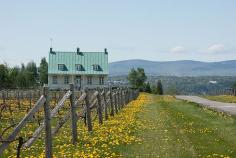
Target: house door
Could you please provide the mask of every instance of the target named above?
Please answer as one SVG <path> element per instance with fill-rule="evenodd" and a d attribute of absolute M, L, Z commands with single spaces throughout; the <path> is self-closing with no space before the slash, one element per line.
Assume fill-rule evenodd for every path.
<path fill-rule="evenodd" d="M 76 76 L 75 80 L 76 88 L 79 89 L 81 88 L 81 76 Z"/>

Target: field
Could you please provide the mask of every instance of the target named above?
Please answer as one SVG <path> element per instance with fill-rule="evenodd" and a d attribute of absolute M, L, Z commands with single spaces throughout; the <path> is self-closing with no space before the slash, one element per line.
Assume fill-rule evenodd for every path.
<path fill-rule="evenodd" d="M 122 154 L 128 157 L 131 155 L 133 156 L 146 157 L 196 157 L 236 157 L 236 137 L 234 133 L 236 132 L 236 125 L 235 118 L 203 108 L 201 108 L 197 105 L 177 100 L 173 97 L 169 96 L 149 96 L 151 101 L 138 116 L 138 118 L 144 126 L 142 130 L 139 131 L 135 134 L 143 140 L 141 145 L 137 144 L 134 144 L 128 147 L 121 148 L 120 150 Z"/>
<path fill-rule="evenodd" d="M 221 102 L 232 103 L 236 103 L 236 96 L 222 95 L 218 95 L 220 96 L 202 96 L 207 99 Z"/>
<path fill-rule="evenodd" d="M 84 119 L 80 119 L 77 123 L 78 127 L 77 129 L 78 133 L 78 142 L 76 145 L 72 145 L 71 140 L 71 122 L 67 122 L 60 130 L 58 134 L 53 138 L 53 149 L 54 157 L 72 157 L 72 153 L 74 157 L 119 157 L 119 153 L 112 150 L 117 146 L 121 144 L 121 145 L 125 145 L 141 141 L 136 137 L 131 134 L 138 129 L 135 117 L 135 114 L 140 111 L 142 106 L 146 102 L 145 95 L 141 95 L 136 100 L 129 103 L 124 109 L 120 109 L 114 117 L 110 116 L 108 120 L 104 121 L 102 125 L 98 123 L 98 118 L 96 108 L 93 109 L 92 113 L 93 130 L 92 132 L 88 132 L 87 128 L 84 124 Z M 20 121 L 20 119 L 24 117 L 28 110 L 29 103 L 27 99 L 21 101 L 21 106 L 19 107 L 16 100 L 11 100 L 7 102 L 9 108 L 11 109 L 5 108 L 2 113 L 0 126 L 1 140 L 5 140 L 5 139 L 13 130 L 11 126 Z M 22 150 L 20 155 L 23 157 L 44 157 L 44 135 L 41 135 L 40 139 L 35 142 L 32 147 Z M 43 111 L 41 108 L 40 111 L 35 114 L 33 120 L 29 122 L 25 128 L 21 131 L 19 135 L 25 140 L 31 137 L 34 131 L 39 125 L 43 118 Z M 18 141 L 14 141 L 4 152 L 0 157 L 16 157 L 16 153 L 17 145 Z M 59 111 L 58 116 L 53 118 L 51 122 L 54 128 L 56 124 L 61 119 L 63 115 L 70 110 L 70 106 L 67 100 L 64 107 Z M 50 105 L 54 108 L 55 104 L 52 101 Z M 10 127 L 5 133 L 4 130 L 8 128 L 6 127 Z M 119 105 L 120 101 L 116 99 L 119 103 L 116 104 Z M 108 108 L 110 114 L 111 108 Z"/>
<path fill-rule="evenodd" d="M 215 112 L 198 106 L 199 105 L 178 100 L 171 96 L 159 96 L 143 93 L 136 100 L 131 102 L 116 115 L 113 117 L 109 117 L 109 120 L 105 121 L 103 125 L 99 125 L 97 121 L 94 121 L 94 131 L 89 134 L 81 119 L 78 123 L 78 145 L 71 145 L 71 131 L 70 122 L 67 123 L 53 140 L 53 150 L 55 157 L 70 157 L 74 154 L 74 157 L 179 157 L 183 158 L 194 157 L 236 157 L 236 123 L 234 117 Z M 22 151 L 21 155 L 24 157 L 43 157 L 44 147 L 43 140 L 38 140 L 31 148 Z M 32 129 L 37 128 L 37 123 L 31 123 L 20 134 L 25 138 L 33 133 Z M 15 157 L 16 153 L 16 149 L 17 141 L 4 152 L 4 157 Z M 25 114 L 19 114 L 14 114 L 14 118 L 21 117 Z M 11 121 L 5 119 L 5 123 Z M 4 124 L 1 124 L 0 128 L 1 130 Z M 32 132 L 27 132 L 30 128 Z M 10 117 L 9 114 L 5 117 Z"/>

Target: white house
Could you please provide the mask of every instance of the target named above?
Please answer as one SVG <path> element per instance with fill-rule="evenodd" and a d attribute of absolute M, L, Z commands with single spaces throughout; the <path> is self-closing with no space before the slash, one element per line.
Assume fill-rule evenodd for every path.
<path fill-rule="evenodd" d="M 49 56 L 48 75 L 48 85 L 50 89 L 69 89 L 69 83 L 74 83 L 77 89 L 82 89 L 86 87 L 91 88 L 99 87 L 103 87 L 107 85 L 108 71 L 108 53 L 106 48 L 103 52 L 82 52 L 78 47 L 76 52 L 66 52 L 54 51 L 50 48 Z"/>

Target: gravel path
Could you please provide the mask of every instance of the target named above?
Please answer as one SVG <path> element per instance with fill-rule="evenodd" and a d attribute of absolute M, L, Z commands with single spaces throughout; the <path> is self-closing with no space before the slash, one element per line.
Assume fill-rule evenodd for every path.
<path fill-rule="evenodd" d="M 236 103 L 225 103 L 221 102 L 213 101 L 203 98 L 196 96 L 176 96 L 177 100 L 178 99 L 184 100 L 196 103 L 202 106 L 204 106 L 215 110 L 220 112 L 224 112 L 229 114 L 231 115 L 235 115 L 236 117 Z"/>

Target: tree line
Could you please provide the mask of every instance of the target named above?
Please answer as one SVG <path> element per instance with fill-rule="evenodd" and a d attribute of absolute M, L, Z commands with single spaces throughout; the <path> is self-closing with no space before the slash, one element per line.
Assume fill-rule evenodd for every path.
<path fill-rule="evenodd" d="M 18 66 L 11 68 L 6 64 L 0 64 L 0 89 L 4 89 L 9 88 L 13 89 L 14 88 L 37 88 L 37 87 L 48 83 L 48 64 L 45 57 L 41 59 L 41 61 L 39 67 L 37 67 L 36 63 L 33 61 L 30 62 L 26 64 L 26 65 L 22 63 L 20 67 Z"/>
<path fill-rule="evenodd" d="M 158 82 L 153 84 L 152 83 L 152 87 L 149 82 L 146 82 L 147 78 L 146 73 L 145 75 L 145 70 L 142 68 L 136 68 L 138 69 L 132 68 L 129 74 L 128 75 L 128 80 L 133 89 L 137 89 L 142 92 L 144 92 L 156 94 L 163 95 L 163 89 L 162 85 L 161 80 L 158 80 Z"/>

